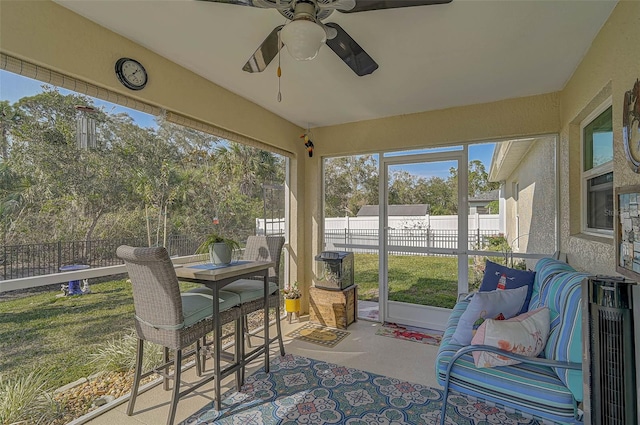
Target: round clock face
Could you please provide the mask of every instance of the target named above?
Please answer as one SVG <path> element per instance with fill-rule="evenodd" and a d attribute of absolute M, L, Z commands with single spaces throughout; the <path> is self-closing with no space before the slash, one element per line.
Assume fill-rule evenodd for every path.
<path fill-rule="evenodd" d="M 115 68 L 116 74 L 120 82 L 126 87 L 132 90 L 139 90 L 145 87 L 148 77 L 145 69 L 138 61 L 128 58 L 121 58 L 116 63 Z"/>

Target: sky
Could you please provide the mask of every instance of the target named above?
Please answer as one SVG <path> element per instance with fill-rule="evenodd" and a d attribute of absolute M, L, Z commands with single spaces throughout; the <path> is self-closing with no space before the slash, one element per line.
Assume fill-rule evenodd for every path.
<path fill-rule="evenodd" d="M 35 95 L 43 91 L 42 87 L 45 83 L 25 77 L 6 71 L 0 70 L 0 100 L 7 100 L 12 104 L 23 97 Z M 111 114 L 126 113 L 141 127 L 147 127 L 158 128 L 152 115 L 141 112 L 98 99 L 92 98 L 95 106 L 104 109 L 104 111 Z M 73 92 L 62 88 L 58 88 L 61 94 L 65 95 L 72 94 Z"/>
<path fill-rule="evenodd" d="M 13 103 L 26 96 L 32 96 L 43 91 L 42 87 L 45 83 L 5 71 L 0 70 L 0 100 L 7 100 Z M 105 112 L 114 114 L 119 113 L 127 113 L 140 127 L 157 128 L 154 116 L 98 99 L 92 98 L 95 106 L 103 108 Z M 446 179 L 450 175 L 449 170 L 454 164 L 449 161 L 424 164 L 409 164 L 403 165 L 399 168 L 417 176 L 427 178 L 434 176 Z M 469 160 L 479 159 L 485 166 L 488 173 L 495 144 L 491 143 L 469 145 Z M 451 151 L 451 148 L 441 148 L 437 149 L 429 149 L 428 152 L 436 152 Z M 66 95 L 74 92 L 58 87 L 59 92 Z M 404 152 L 388 153 L 387 157 L 401 154 Z M 412 151 L 412 153 L 421 153 L 425 151 Z"/>
<path fill-rule="evenodd" d="M 431 162 L 427 164 L 421 163 L 401 165 L 391 169 L 401 169 L 417 176 L 427 179 L 431 177 L 438 177 L 446 179 L 450 176 L 450 168 L 456 166 L 456 161 L 440 161 L 436 162 Z M 486 172 L 489 172 L 492 157 L 495 145 L 495 143 L 485 143 L 469 145 L 468 150 L 469 161 L 475 160 L 479 160 L 484 164 Z M 429 149 L 422 151 L 410 151 L 413 153 L 442 152 L 459 150 L 459 146 L 455 148 Z M 396 156 L 403 152 L 399 152 L 388 156 Z"/>

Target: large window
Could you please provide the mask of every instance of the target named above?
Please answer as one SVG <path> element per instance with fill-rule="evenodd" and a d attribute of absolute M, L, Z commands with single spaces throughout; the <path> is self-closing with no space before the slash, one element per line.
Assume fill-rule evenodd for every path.
<path fill-rule="evenodd" d="M 613 147 L 612 114 L 611 102 L 609 100 L 583 121 L 582 132 L 583 166 L 582 171 L 583 199 L 583 230 L 587 232 L 605 234 L 612 234 L 613 228 Z"/>

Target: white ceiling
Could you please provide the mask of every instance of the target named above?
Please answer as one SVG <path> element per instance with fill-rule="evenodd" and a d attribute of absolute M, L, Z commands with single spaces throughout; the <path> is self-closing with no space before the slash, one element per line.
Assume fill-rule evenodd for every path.
<path fill-rule="evenodd" d="M 326 46 L 322 47 L 317 57 L 310 62 L 296 62 L 282 49 L 282 101 L 278 104 L 277 57 L 263 73 L 246 73 L 240 69 L 274 27 L 285 23 L 284 18 L 275 10 L 189 0 L 54 0 L 59 4 L 135 42 L 302 127 L 316 127 L 480 103 L 557 91 L 563 88 L 616 4 L 616 0 L 582 1 L 455 0 L 448 4 L 373 11 L 350 14 L 335 12 L 323 22 L 337 22 L 380 66 L 369 76 L 359 77 Z"/>

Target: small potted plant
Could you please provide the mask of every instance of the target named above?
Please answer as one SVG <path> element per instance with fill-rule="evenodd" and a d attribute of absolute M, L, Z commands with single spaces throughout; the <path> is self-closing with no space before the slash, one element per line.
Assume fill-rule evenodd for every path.
<path fill-rule="evenodd" d="M 300 301 L 301 295 L 300 291 L 298 287 L 298 282 L 293 282 L 295 283 L 289 285 L 289 287 L 282 290 L 284 296 L 285 302 L 285 310 L 289 319 L 289 322 L 291 322 L 291 318 L 295 312 L 299 319 L 300 311 Z"/>
<path fill-rule="evenodd" d="M 209 253 L 211 262 L 216 265 L 227 265 L 231 263 L 233 253 L 234 249 L 239 249 L 239 245 L 238 242 L 232 239 L 226 238 L 216 233 L 212 233 L 207 236 L 205 240 L 196 251 L 198 253 Z"/>

